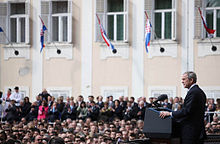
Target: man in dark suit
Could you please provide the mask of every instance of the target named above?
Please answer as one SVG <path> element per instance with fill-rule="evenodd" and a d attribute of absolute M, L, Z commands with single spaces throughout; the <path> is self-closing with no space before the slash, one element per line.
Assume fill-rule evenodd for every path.
<path fill-rule="evenodd" d="M 160 112 L 160 117 L 164 118 L 167 116 L 171 116 L 176 119 L 181 123 L 181 136 L 182 144 L 203 144 L 202 140 L 205 136 L 204 118 L 205 108 L 206 96 L 204 92 L 199 87 L 196 83 L 197 79 L 196 73 L 192 72 L 185 72 L 182 77 L 182 83 L 184 87 L 184 88 L 188 88 L 189 90 L 185 98 L 183 107 L 179 110 L 171 112 Z"/>

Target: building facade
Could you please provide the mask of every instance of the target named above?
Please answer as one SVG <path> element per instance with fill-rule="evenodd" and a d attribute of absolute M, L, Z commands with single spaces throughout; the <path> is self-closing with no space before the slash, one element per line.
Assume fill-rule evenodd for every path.
<path fill-rule="evenodd" d="M 76 97 L 81 94 L 86 98 L 90 95 L 98 96 L 99 95 L 107 96 L 112 95 L 116 98 L 120 96 L 133 96 L 137 98 L 141 96 L 157 96 L 164 92 L 171 97 L 180 96 L 184 97 L 186 92 L 181 83 L 181 76 L 184 71 L 195 71 L 198 76 L 198 83 L 205 91 L 208 97 L 216 98 L 220 97 L 220 0 L 0 0 L 0 26 L 5 31 L 0 33 L 0 90 L 5 91 L 10 87 L 19 86 L 24 96 L 29 96 L 33 102 L 38 94 L 45 88 L 55 97 L 62 96 L 72 96 Z M 108 49 L 101 36 L 97 16 L 100 18 L 101 22 L 117 51 L 115 55 Z M 145 46 L 145 28 L 146 18 L 145 11 L 151 22 L 152 27 L 150 47 L 148 53 L 146 53 Z M 216 30 L 211 40 L 206 33 L 197 7 L 200 7 L 202 12 L 206 18 L 207 25 L 211 28 Z M 40 37 L 42 25 L 39 17 L 41 17 L 47 29 L 44 34 L 45 42 L 45 47 L 40 54 Z M 20 53 L 18 55 L 14 54 L 16 50 Z M 57 53 L 59 49 L 61 53 Z"/>

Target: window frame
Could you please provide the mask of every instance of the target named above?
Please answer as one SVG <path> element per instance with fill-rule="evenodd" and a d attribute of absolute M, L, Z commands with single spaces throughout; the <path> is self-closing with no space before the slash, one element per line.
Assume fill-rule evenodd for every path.
<path fill-rule="evenodd" d="M 63 28 L 63 17 L 67 17 L 67 28 L 68 30 L 68 24 L 69 26 L 68 21 L 68 20 L 70 16 L 70 14 L 66 13 L 55 13 L 57 14 L 52 14 L 51 17 L 51 22 L 53 22 L 53 17 L 58 17 L 58 41 L 54 41 L 52 35 L 51 37 L 51 41 L 53 42 L 68 42 L 68 41 L 69 34 L 67 30 L 67 40 L 65 41 L 64 41 Z M 51 29 L 53 29 L 53 26 L 51 25 L 52 26 Z M 53 36 L 53 33 L 52 34 Z"/>
<path fill-rule="evenodd" d="M 100 38 L 100 28 L 99 28 L 96 16 L 96 14 L 98 15 L 101 21 L 101 23 L 106 31 L 108 36 L 108 16 L 110 15 L 114 16 L 114 21 L 113 32 L 114 30 L 113 40 L 110 40 L 117 43 L 118 42 L 128 42 L 129 32 L 128 28 L 129 28 L 128 16 L 129 8 L 129 4 L 128 0 L 123 0 L 123 4 L 124 10 L 120 12 L 107 12 L 107 0 L 103 0 L 101 4 L 100 1 L 101 0 L 95 0 L 95 10 L 94 8 L 95 14 L 95 34 L 95 41 L 98 42 L 104 42 L 102 38 Z M 117 40 L 117 15 L 123 15 L 123 40 Z M 97 7 L 99 8 L 97 11 Z M 100 9 L 101 7 L 101 11 Z"/>
<path fill-rule="evenodd" d="M 107 24 L 108 22 L 108 16 L 113 16 L 114 18 L 114 24 L 113 29 L 114 33 L 113 37 L 113 41 L 126 41 L 126 19 L 128 12 L 126 11 L 127 7 L 126 9 L 126 3 L 125 1 L 127 0 L 123 0 L 123 4 L 124 10 L 123 12 L 107 12 L 107 1 L 106 4 L 106 22 Z M 123 15 L 123 40 L 117 40 L 117 16 L 120 16 L 118 15 Z M 106 23 L 106 28 L 107 34 L 108 32 L 108 26 Z"/>
<path fill-rule="evenodd" d="M 72 14 L 72 10 L 71 8 L 70 13 L 68 9 L 70 7 L 72 7 L 72 5 L 70 6 L 69 5 L 71 1 L 69 0 L 62 0 L 67 2 L 67 12 L 65 13 L 54 13 L 53 15 L 52 11 L 53 7 L 53 2 L 59 2 L 55 0 L 53 0 L 49 2 L 49 6 L 50 12 L 51 13 L 49 17 L 50 21 L 50 27 L 51 25 L 50 32 L 51 30 L 51 35 L 49 35 L 49 41 L 51 42 L 55 42 L 64 43 L 71 42 L 72 36 L 72 20 L 71 22 Z M 58 17 L 58 41 L 53 41 L 53 35 L 52 37 L 53 33 L 52 31 L 53 29 L 53 25 L 52 27 L 53 20 L 52 22 L 53 17 Z M 67 39 L 65 42 L 63 39 L 64 35 L 63 34 L 63 19 L 61 18 L 66 17 L 67 17 Z M 61 0 L 60 2 L 62 2 Z M 71 26 L 71 30 L 70 28 Z"/>
<path fill-rule="evenodd" d="M 29 43 L 29 5 L 27 8 L 26 5 L 27 3 L 28 5 L 30 4 L 25 2 L 25 1 L 23 2 L 8 2 L 8 20 L 9 24 L 8 29 L 9 43 Z M 11 4 L 17 4 L 20 3 L 24 3 L 25 7 L 25 13 L 23 14 L 12 14 L 12 15 L 10 14 L 11 10 Z M 11 19 L 14 18 L 16 19 L 16 41 L 14 42 L 12 42 L 11 34 L 12 36 L 11 27 Z M 21 30 L 22 28 L 20 19 L 21 19 L 24 18 L 25 20 L 25 28 L 24 26 L 25 30 L 24 37 L 24 42 L 21 42 L 22 38 L 21 34 Z M 26 15 L 26 11 L 28 11 L 28 12 Z"/>
<path fill-rule="evenodd" d="M 176 10 L 177 4 L 176 0 L 172 0 L 172 8 L 170 9 L 155 9 L 155 0 L 153 0 L 153 12 L 152 23 L 154 27 L 152 28 L 155 28 L 155 13 L 161 13 L 161 38 L 158 38 L 155 33 L 152 34 L 153 38 L 151 39 L 157 40 L 155 39 L 164 40 L 175 40 L 176 38 Z M 165 39 L 165 13 L 168 13 L 166 12 L 171 12 L 171 38 L 169 39 Z"/>
<path fill-rule="evenodd" d="M 42 6 L 41 9 L 41 15 L 48 17 L 47 20 L 47 24 L 45 24 L 48 30 L 47 33 L 49 34 L 45 37 L 47 37 L 47 40 L 44 42 L 48 44 L 53 43 L 72 43 L 72 0 L 60 0 L 60 2 L 65 1 L 67 2 L 67 12 L 65 13 L 52 13 L 52 10 L 53 2 L 58 2 L 58 0 L 53 0 L 49 1 L 45 0 L 41 0 L 41 7 L 43 2 L 45 3 L 46 1 L 48 4 L 48 13 L 44 13 L 42 14 Z M 53 17 L 58 17 L 58 36 L 58 41 L 53 41 L 53 34 L 52 29 L 53 31 L 52 25 L 53 21 L 52 20 Z M 65 41 L 63 41 L 63 34 L 61 35 L 59 35 L 59 33 L 63 32 L 63 27 L 62 29 L 60 23 L 62 23 L 62 20 L 59 20 L 59 19 L 63 19 L 61 18 L 66 16 L 67 18 L 67 40 Z"/>
<path fill-rule="evenodd" d="M 218 7 L 206 7 L 206 2 L 208 1 L 205 1 L 204 6 L 204 14 L 206 19 L 206 12 L 212 10 L 213 12 L 213 29 L 216 30 L 216 31 L 213 35 L 214 39 L 215 38 L 220 38 L 220 36 L 218 37 L 216 35 L 217 31 L 217 10 L 219 10 L 220 12 L 220 6 Z M 203 34 L 205 38 L 208 38 L 208 36 L 206 36 L 206 32 L 203 28 Z"/>

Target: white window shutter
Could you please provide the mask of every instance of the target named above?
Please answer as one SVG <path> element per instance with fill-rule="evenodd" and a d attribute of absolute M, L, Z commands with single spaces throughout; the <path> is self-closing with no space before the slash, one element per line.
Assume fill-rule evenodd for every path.
<path fill-rule="evenodd" d="M 96 42 L 103 42 L 102 36 L 101 35 L 100 28 L 96 15 L 97 14 L 100 20 L 102 25 L 103 25 L 104 29 L 106 30 L 105 24 L 106 20 L 105 15 L 105 4 L 106 0 L 96 0 L 96 7 L 95 22 L 95 38 Z"/>
<path fill-rule="evenodd" d="M 68 1 L 68 42 L 71 43 L 72 41 L 72 1 L 70 1 L 72 0 Z"/>
<path fill-rule="evenodd" d="M 30 5 L 29 1 L 26 1 L 25 4 L 25 12 L 26 16 L 25 21 L 25 43 L 30 43 L 30 31 L 29 33 L 30 29 L 29 21 L 30 11 Z"/>
<path fill-rule="evenodd" d="M 8 43 L 7 38 L 6 40 L 5 34 L 4 36 L 5 33 L 7 36 L 9 26 L 8 28 L 7 25 L 8 27 L 7 18 L 7 10 L 8 4 L 6 3 L 0 3 L 0 26 L 3 30 L 4 32 L 4 34 L 2 32 L 0 34 L 0 44 L 4 44 Z"/>
<path fill-rule="evenodd" d="M 201 31 L 202 27 L 202 24 L 201 17 L 198 10 L 198 7 L 200 7 L 202 11 L 202 0 L 195 0 L 195 33 L 194 31 L 195 35 L 194 38 L 199 39 L 200 39 L 202 34 L 202 29 Z"/>
<path fill-rule="evenodd" d="M 129 9 L 129 5 L 128 7 L 129 3 L 128 0 L 124 0 L 124 10 L 126 13 L 124 17 L 125 18 L 124 21 L 124 33 L 125 31 L 124 37 L 124 41 L 127 42 L 128 41 L 129 33 L 129 22 L 128 17 Z"/>
<path fill-rule="evenodd" d="M 48 30 L 44 33 L 44 39 L 45 43 L 49 42 L 50 40 L 49 36 L 47 31 L 51 32 L 49 30 L 50 26 L 49 23 L 49 19 L 50 7 L 49 6 L 50 2 L 46 1 L 41 1 L 41 17 L 45 25 Z"/>
<path fill-rule="evenodd" d="M 173 0 L 172 3 L 172 10 L 173 8 L 172 15 L 172 26 L 171 24 L 172 28 L 172 40 L 176 40 L 176 36 L 177 22 L 177 16 L 176 12 L 177 8 L 177 4 L 178 0 Z"/>

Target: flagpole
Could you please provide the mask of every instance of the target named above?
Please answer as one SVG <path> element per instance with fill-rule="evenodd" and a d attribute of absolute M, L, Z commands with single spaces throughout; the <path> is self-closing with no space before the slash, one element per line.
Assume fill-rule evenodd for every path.
<path fill-rule="evenodd" d="M 61 54 L 61 50 L 59 49 L 58 48 L 54 42 L 51 42 L 55 47 L 57 50 L 57 54 Z M 41 22 L 44 26 L 44 23 L 41 17 L 40 18 L 40 14 L 39 17 L 41 21 Z M 50 38 L 51 36 L 50 34 L 47 29 L 47 32 L 49 36 Z"/>
<path fill-rule="evenodd" d="M 10 42 L 8 37 L 7 36 L 4 31 L 2 31 L 4 36 L 7 40 L 8 42 L 12 47 L 14 51 L 15 56 L 16 55 L 19 55 L 19 51 L 15 49 L 11 42 Z"/>
<path fill-rule="evenodd" d="M 151 26 L 152 30 L 156 38 L 156 41 L 159 45 L 161 50 L 163 48 L 164 49 L 161 45 L 157 36 L 156 31 L 155 33 L 153 26 L 152 28 L 152 24 Z M 148 19 L 149 19 L 148 16 L 146 11 L 145 10 L 145 14 L 147 18 Z M 149 20 L 150 24 L 151 24 L 150 20 Z"/>

